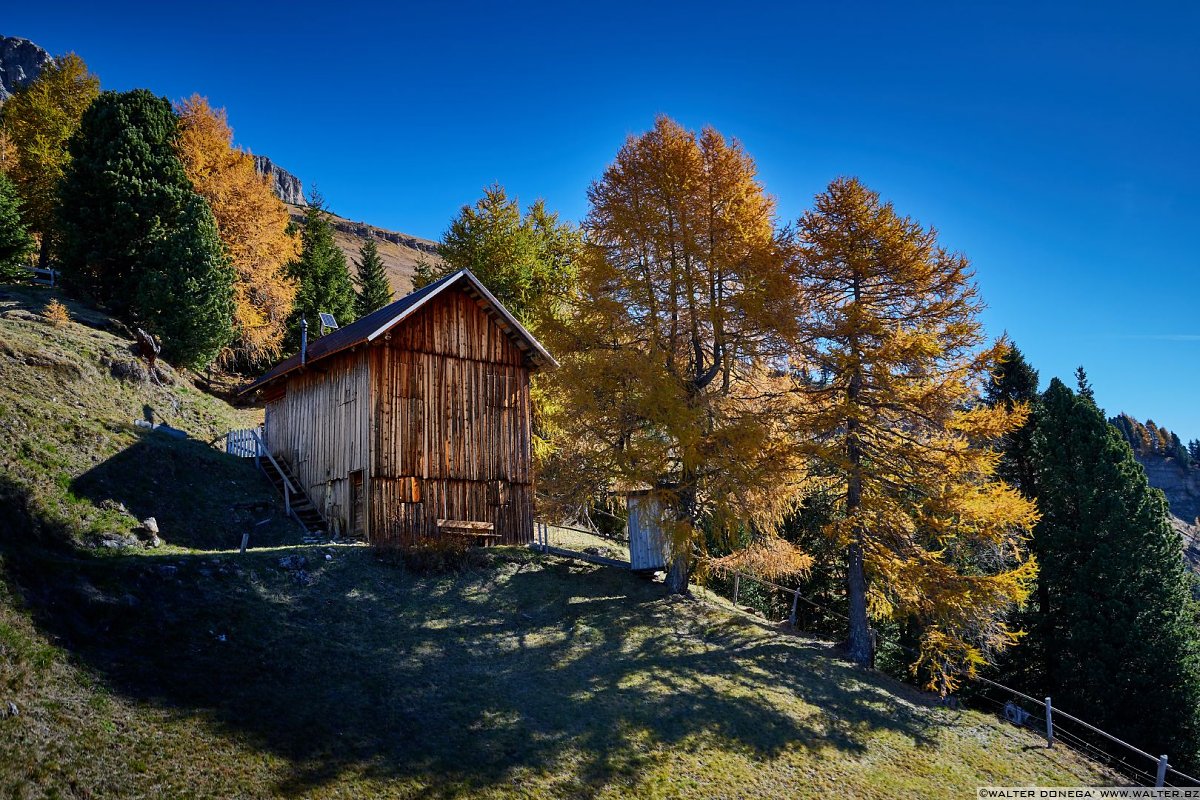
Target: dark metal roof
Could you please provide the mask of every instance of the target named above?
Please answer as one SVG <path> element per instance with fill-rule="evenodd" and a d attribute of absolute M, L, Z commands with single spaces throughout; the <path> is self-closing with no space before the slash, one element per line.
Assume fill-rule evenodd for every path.
<path fill-rule="evenodd" d="M 239 391 L 241 396 L 262 388 L 294 371 L 359 344 L 373 341 L 412 314 L 429 300 L 451 287 L 459 286 L 468 292 L 501 327 L 529 359 L 534 369 L 546 367 L 555 368 L 559 364 L 549 353 L 483 285 L 469 270 L 464 269 L 444 277 L 342 328 L 310 341 L 307 348 L 307 356 L 303 365 L 299 353 L 281 361 L 256 380 Z"/>

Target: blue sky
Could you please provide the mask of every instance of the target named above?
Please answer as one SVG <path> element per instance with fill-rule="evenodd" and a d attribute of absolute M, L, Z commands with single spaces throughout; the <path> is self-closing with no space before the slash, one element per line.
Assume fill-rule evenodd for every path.
<path fill-rule="evenodd" d="M 541 197 L 570 220 L 586 214 L 586 193 L 628 135 L 646 129 L 659 112 L 692 126 L 710 124 L 745 143 L 785 221 L 797 217 L 833 176 L 856 174 L 906 213 L 939 229 L 945 245 L 968 254 L 977 269 L 990 333 L 1009 332 L 1046 379 L 1086 366 L 1102 406 L 1170 426 L 1185 438 L 1200 438 L 1200 314 L 1200 155 L 1200 3 L 808 3 L 454 4 L 312 3 L 298 0 L 285 4 L 27 3 L 4 9 L 0 34 L 29 37 L 54 53 L 78 51 L 110 89 L 145 87 L 176 100 L 197 91 L 228 110 L 238 142 L 318 186 L 336 213 L 434 239 L 457 209 L 497 180 L 526 202 Z"/>

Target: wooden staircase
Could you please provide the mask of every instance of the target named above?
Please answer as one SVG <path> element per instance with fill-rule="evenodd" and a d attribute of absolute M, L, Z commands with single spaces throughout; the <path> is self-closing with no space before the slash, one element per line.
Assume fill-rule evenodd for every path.
<path fill-rule="evenodd" d="M 302 485 L 289 465 L 276 459 L 265 446 L 257 429 L 229 431 L 226 440 L 226 449 L 229 454 L 255 459 L 256 464 L 283 497 L 286 513 L 301 525 L 310 538 L 327 538 L 329 534 L 329 524 L 319 509 L 303 489 Z"/>
<path fill-rule="evenodd" d="M 275 487 L 284 497 L 286 510 L 305 530 L 309 536 L 328 537 L 328 525 L 320 511 L 312 502 L 306 492 L 299 488 L 300 484 L 293 471 L 284 463 L 270 457 L 265 460 L 259 460 L 260 468 Z"/>

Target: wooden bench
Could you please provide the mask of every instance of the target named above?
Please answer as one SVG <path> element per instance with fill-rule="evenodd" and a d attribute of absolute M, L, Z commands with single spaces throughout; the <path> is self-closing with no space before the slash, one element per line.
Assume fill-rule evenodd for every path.
<path fill-rule="evenodd" d="M 489 522 L 446 519 L 437 519 L 436 522 L 439 532 L 462 536 L 474 539 L 484 546 L 492 544 L 502 536 L 494 532 L 494 524 Z"/>

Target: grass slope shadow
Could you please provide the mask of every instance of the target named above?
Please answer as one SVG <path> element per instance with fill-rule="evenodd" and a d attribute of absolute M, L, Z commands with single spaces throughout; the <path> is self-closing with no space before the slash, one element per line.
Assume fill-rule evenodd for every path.
<path fill-rule="evenodd" d="M 70 481 L 71 493 L 99 507 L 112 507 L 119 502 L 138 520 L 154 517 L 166 542 L 187 548 L 205 550 L 228 550 L 239 546 L 242 533 L 251 533 L 251 546 L 271 546 L 297 541 L 301 533 L 282 513 L 268 481 L 254 468 L 253 461 L 225 454 L 179 432 L 168 433 L 131 428 L 133 443 Z"/>
<path fill-rule="evenodd" d="M 543 559 L 525 551 L 497 549 L 490 570 L 456 577 L 421 578 L 379 563 L 366 548 L 296 548 L 309 557 L 304 575 L 278 567 L 279 551 L 234 556 L 142 554 L 99 558 L 79 549 L 48 555 L 17 552 L 6 542 L 5 579 L 21 590 L 42 629 L 119 693 L 139 702 L 209 719 L 222 736 L 280 755 L 292 765 L 275 789 L 290 795 L 335 783 L 348 775 L 404 783 L 423 795 L 447 795 L 548 774 L 572 795 L 591 795 L 607 784 L 633 786 L 664 746 L 689 748 L 711 742 L 760 760 L 794 748 L 862 753 L 865 738 L 883 729 L 901 734 L 922 747 L 933 743 L 919 693 L 897 684 L 884 688 L 834 659 L 820 643 L 763 634 L 755 625 L 721 615 L 702 615 L 619 571 Z"/>

